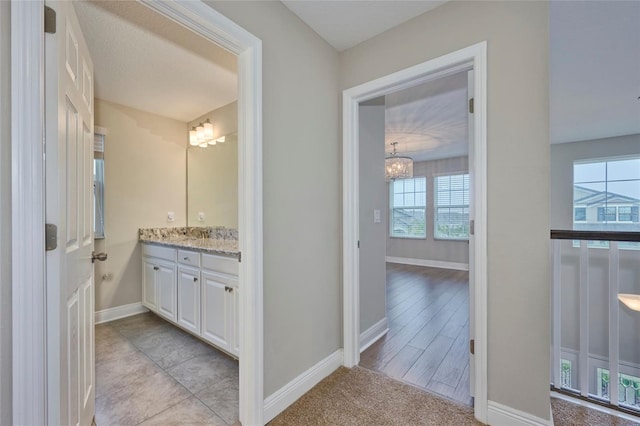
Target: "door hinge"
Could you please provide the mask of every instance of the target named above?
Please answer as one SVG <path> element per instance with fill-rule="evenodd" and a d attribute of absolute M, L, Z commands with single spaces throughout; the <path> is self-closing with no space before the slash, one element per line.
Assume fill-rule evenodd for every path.
<path fill-rule="evenodd" d="M 469 231 L 470 235 L 475 235 L 475 222 L 476 221 L 472 220 L 470 222 L 470 229 Z"/>
<path fill-rule="evenodd" d="M 242 253 L 240 252 L 238 252 L 238 262 L 241 263 L 242 259 Z"/>
<path fill-rule="evenodd" d="M 360 248 L 360 242 L 358 239 L 357 244 L 357 248 Z"/>
<path fill-rule="evenodd" d="M 45 6 L 44 15 L 44 29 L 45 33 L 54 34 L 56 33 L 56 11 L 49 6 Z"/>
<path fill-rule="evenodd" d="M 53 224 L 45 224 L 45 247 L 46 251 L 51 251 L 57 249 L 57 226 Z"/>
<path fill-rule="evenodd" d="M 471 339 L 469 343 L 470 345 L 470 354 L 474 355 L 475 353 L 475 340 L 473 339 Z"/>
<path fill-rule="evenodd" d="M 470 98 L 469 101 L 469 113 L 473 114 L 474 112 L 474 98 Z"/>

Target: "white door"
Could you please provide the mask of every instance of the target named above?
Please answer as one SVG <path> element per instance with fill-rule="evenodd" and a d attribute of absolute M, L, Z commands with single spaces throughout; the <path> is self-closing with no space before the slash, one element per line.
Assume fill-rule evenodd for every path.
<path fill-rule="evenodd" d="M 47 402 L 49 424 L 90 425 L 94 414 L 95 380 L 94 369 L 94 269 L 92 264 L 93 238 L 93 65 L 71 2 L 46 2 L 57 13 L 55 34 L 45 34 L 45 62 L 46 208 L 46 222 L 57 225 L 57 248 L 48 251 L 46 256 L 47 292 Z"/>
<path fill-rule="evenodd" d="M 474 283 L 475 257 L 474 245 L 475 241 L 475 236 L 470 228 L 469 243 L 469 337 L 470 341 L 475 341 L 475 287 Z M 475 175 L 474 160 L 474 116 L 469 107 L 468 120 L 468 127 L 469 149 L 468 153 L 469 177 L 469 217 L 472 221 L 475 217 L 475 202 L 476 196 L 474 190 Z M 471 396 L 475 396 L 475 358 L 470 350 L 469 357 L 469 383 Z M 468 71 L 468 96 L 469 106 L 473 102 L 474 94 L 474 70 Z"/>
<path fill-rule="evenodd" d="M 199 269 L 182 266 L 178 266 L 178 324 L 187 329 L 197 334 L 200 334 L 200 307 L 201 303 L 200 288 L 200 273 Z"/>

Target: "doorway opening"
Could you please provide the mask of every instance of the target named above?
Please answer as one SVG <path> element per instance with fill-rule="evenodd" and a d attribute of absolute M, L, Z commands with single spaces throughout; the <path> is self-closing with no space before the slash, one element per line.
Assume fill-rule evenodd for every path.
<path fill-rule="evenodd" d="M 67 4 L 57 18 L 59 34 L 55 34 L 55 27 L 47 26 L 47 35 L 43 36 L 44 2 L 14 4 L 11 26 L 15 49 L 26 54 L 12 59 L 13 104 L 11 116 L 23 118 L 13 126 L 12 153 L 17 171 L 12 183 L 15 194 L 20 181 L 33 182 L 33 196 L 22 195 L 12 202 L 14 217 L 24 218 L 13 223 L 16 233 L 28 227 L 36 237 L 14 242 L 13 269 L 14 281 L 20 283 L 14 290 L 13 312 L 24 313 L 13 320 L 13 336 L 26 336 L 14 342 L 14 355 L 25 362 L 14 364 L 14 375 L 25 379 L 14 383 L 14 421 L 27 424 L 66 423 L 82 414 L 81 425 L 91 420 L 95 385 L 93 365 L 93 275 L 83 282 L 83 306 L 76 322 L 80 322 L 79 331 L 51 320 L 49 312 L 61 311 L 56 295 L 61 295 L 62 286 L 49 280 L 51 271 L 57 268 L 68 270 L 71 277 L 76 275 L 76 263 L 50 263 L 49 255 L 56 249 L 53 243 L 45 259 L 44 243 L 45 191 L 45 170 L 42 162 L 44 146 L 38 143 L 24 144 L 26 134 L 29 140 L 43 140 L 45 128 L 26 123 L 44 123 L 44 116 L 57 117 L 58 96 L 42 98 L 45 86 L 41 78 L 46 64 L 40 54 L 53 55 L 45 47 L 45 40 L 58 39 L 62 47 L 54 52 L 69 60 L 60 69 L 71 77 L 83 109 L 93 111 L 93 86 L 90 60 L 84 62 L 77 50 L 86 48 L 79 41 L 79 24 L 67 26 Z M 149 2 L 136 5 L 159 15 L 230 52 L 238 60 L 237 99 L 238 129 L 237 175 L 238 207 L 238 250 L 242 255 L 242 263 L 236 262 L 237 285 L 244 290 L 236 298 L 239 328 L 235 349 L 243 361 L 238 370 L 239 404 L 238 417 L 245 424 L 261 424 L 263 405 L 262 360 L 262 243 L 261 122 L 261 41 L 202 2 L 183 4 L 170 1 L 161 3 Z M 50 196 L 69 194 L 64 200 L 80 199 L 82 214 L 65 223 L 81 223 L 82 246 L 93 248 L 88 190 L 76 191 L 68 182 L 81 182 L 85 189 L 90 188 L 89 152 L 94 141 L 92 133 L 93 121 L 83 119 L 82 138 L 71 135 L 78 153 L 57 155 L 57 151 L 47 149 L 47 164 L 57 157 L 77 166 L 74 171 L 60 167 L 72 179 L 60 180 L 65 188 L 55 190 L 56 180 L 46 180 L 47 204 Z M 101 261 L 103 256 L 93 255 L 77 257 L 82 270 L 91 269 L 91 257 Z M 67 256 L 75 248 L 65 239 L 54 258 Z M 56 372 L 58 363 L 69 366 L 70 377 Z M 58 4 L 52 4 L 53 11 L 47 10 L 47 22 L 53 22 Z M 58 236 L 61 240 L 74 233 L 68 234 L 63 221 Z M 186 159 L 186 144 L 189 130 L 185 127 L 182 161 Z M 150 126 L 146 131 L 157 136 L 163 126 Z M 87 350 L 75 355 L 75 338 L 83 340 L 78 346 Z M 69 342 L 53 329 L 63 325 Z M 66 109 L 68 125 L 74 117 L 71 107 Z M 69 307 L 70 318 L 76 318 L 73 302 Z M 109 235 L 109 218 L 105 217 L 105 235 Z M 141 270 L 143 265 L 132 264 L 126 267 Z M 171 213 L 164 212 L 163 217 L 171 221 Z M 145 46 L 136 46 L 143 57 Z M 79 377 L 73 376 L 77 362 L 78 366 Z M 149 149 L 149 159 L 158 153 Z M 73 355 L 67 358 L 63 345 Z M 79 410 L 78 402 L 88 409 Z"/>
<path fill-rule="evenodd" d="M 474 93 L 468 87 L 473 72 L 464 70 L 416 86 L 388 94 L 378 99 L 361 103 L 359 109 L 360 195 L 360 288 L 361 354 L 360 365 L 472 407 L 469 371 L 469 243 L 470 205 L 469 188 L 473 178 L 469 173 L 469 124 L 473 119 L 468 104 Z M 398 161 L 408 161 L 410 170 L 394 168 Z"/>
<path fill-rule="evenodd" d="M 343 179 L 344 345 L 346 367 L 362 364 L 415 384 L 426 380 L 423 387 L 452 398 L 473 403 L 476 418 L 485 422 L 487 408 L 486 327 L 486 41 L 344 91 Z M 421 89 L 455 81 L 456 75 L 465 94 L 464 109 L 469 111 L 467 133 L 463 151 L 424 162 L 413 160 L 414 171 L 411 177 L 403 180 L 404 176 L 392 180 L 386 188 L 382 182 L 382 207 L 364 206 L 362 195 L 366 190 L 364 162 L 367 154 L 361 145 L 367 131 L 362 124 L 378 111 L 378 117 L 371 120 L 379 124 L 394 113 L 379 104 L 408 104 L 393 97 L 414 97 Z M 463 257 L 445 260 L 437 257 L 419 260 L 394 242 L 408 240 L 415 245 L 420 240 L 425 240 L 428 232 L 434 240 L 468 240 L 468 249 L 460 251 Z M 377 279 L 369 276 L 374 269 L 368 267 L 367 228 L 378 227 L 378 258 Z M 375 280 L 380 281 L 384 283 L 377 315 L 366 311 L 375 303 L 365 287 Z M 455 346 L 450 358 L 432 381 L 444 358 L 429 360 L 429 347 L 441 356 Z M 381 180 L 383 171 L 382 160 L 378 159 L 377 180 Z M 413 380 L 406 376 L 418 359 L 424 360 L 412 371 Z M 446 376 L 452 376 L 456 386 L 442 382 Z M 385 141 L 387 145 L 403 135 L 396 135 Z M 467 374 L 464 369 L 468 370 L 468 388 L 462 377 Z M 377 155 L 384 155 L 385 150 L 376 149 Z M 385 145 L 383 135 L 376 140 Z M 462 387 L 469 391 L 465 396 L 461 391 Z M 455 270 L 436 269 L 444 266 Z M 405 142 L 410 141 L 410 129 Z M 468 367 L 463 359 L 469 357 Z"/>

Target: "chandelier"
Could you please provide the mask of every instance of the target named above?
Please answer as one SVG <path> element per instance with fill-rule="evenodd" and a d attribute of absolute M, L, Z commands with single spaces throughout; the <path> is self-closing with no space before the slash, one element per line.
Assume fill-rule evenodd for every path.
<path fill-rule="evenodd" d="M 404 156 L 398 156 L 396 150 L 397 141 L 390 144 L 393 146 L 393 152 L 389 156 L 385 158 L 385 181 L 391 181 L 397 179 L 413 178 L 413 162 L 412 158 Z"/>
<path fill-rule="evenodd" d="M 225 142 L 225 136 L 214 139 L 213 125 L 208 118 L 205 123 L 200 123 L 197 127 L 193 127 L 189 132 L 189 142 L 191 146 L 198 146 L 205 149 L 208 145 L 216 145 L 216 143 L 221 143 Z"/>

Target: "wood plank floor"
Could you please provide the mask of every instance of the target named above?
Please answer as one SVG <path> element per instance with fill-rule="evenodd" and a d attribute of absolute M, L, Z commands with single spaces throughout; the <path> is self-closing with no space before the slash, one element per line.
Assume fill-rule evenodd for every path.
<path fill-rule="evenodd" d="M 389 322 L 389 332 L 361 354 L 360 366 L 380 372 L 394 378 L 467 405 L 472 405 L 472 399 L 469 393 L 469 358 L 468 353 L 469 295 L 468 272 L 426 267 L 387 263 L 387 315 Z"/>

